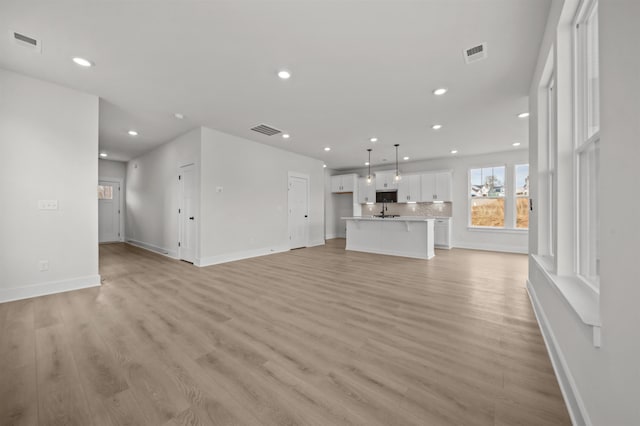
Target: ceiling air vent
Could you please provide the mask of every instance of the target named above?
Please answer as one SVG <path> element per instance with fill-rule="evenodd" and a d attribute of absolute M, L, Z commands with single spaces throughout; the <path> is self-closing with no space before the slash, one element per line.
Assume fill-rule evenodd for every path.
<path fill-rule="evenodd" d="M 467 64 L 481 60 L 487 58 L 488 54 L 487 49 L 487 43 L 482 43 L 482 44 L 466 49 L 463 52 L 465 60 Z"/>
<path fill-rule="evenodd" d="M 28 36 L 18 32 L 10 31 L 11 37 L 15 43 L 24 47 L 30 48 L 40 53 L 42 48 L 41 45 L 41 41 L 33 37 Z"/>
<path fill-rule="evenodd" d="M 281 133 L 281 131 L 279 130 L 264 124 L 261 124 L 257 126 L 252 128 L 251 130 L 268 136 L 272 136 L 276 134 Z"/>

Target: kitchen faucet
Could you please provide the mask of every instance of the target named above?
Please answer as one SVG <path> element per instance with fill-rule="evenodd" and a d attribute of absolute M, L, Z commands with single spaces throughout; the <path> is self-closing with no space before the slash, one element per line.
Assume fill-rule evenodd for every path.
<path fill-rule="evenodd" d="M 381 203 L 383 204 L 381 213 L 381 217 L 384 218 L 385 216 L 385 211 L 388 211 L 388 207 L 387 207 L 385 202 Z"/>

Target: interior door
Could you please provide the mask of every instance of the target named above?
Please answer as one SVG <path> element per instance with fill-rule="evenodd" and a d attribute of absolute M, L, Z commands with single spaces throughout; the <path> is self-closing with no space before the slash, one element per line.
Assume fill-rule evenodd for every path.
<path fill-rule="evenodd" d="M 193 263 L 195 260 L 196 232 L 196 205 L 195 180 L 195 169 L 194 165 L 180 167 L 179 176 L 180 189 L 179 204 L 179 259 Z"/>
<path fill-rule="evenodd" d="M 307 246 L 308 242 L 308 178 L 296 176 L 290 176 L 288 186 L 289 225 L 289 229 L 290 249 L 293 249 Z"/>
<path fill-rule="evenodd" d="M 98 186 L 99 240 L 100 243 L 120 241 L 120 186 L 119 182 L 103 181 L 99 181 Z"/>

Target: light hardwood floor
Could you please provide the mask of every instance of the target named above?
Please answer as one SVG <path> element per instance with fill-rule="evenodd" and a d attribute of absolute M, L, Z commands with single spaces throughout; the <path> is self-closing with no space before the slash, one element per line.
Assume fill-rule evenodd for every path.
<path fill-rule="evenodd" d="M 323 246 L 203 268 L 176 261 L 124 244 L 103 245 L 100 249 L 102 287 L 15 302 L 0 304 L 0 425 L 521 425 L 571 424 L 525 290 L 527 258 L 521 255 L 462 250 L 438 251 L 435 259 L 425 261 L 344 251 L 344 240 L 336 239 Z"/>

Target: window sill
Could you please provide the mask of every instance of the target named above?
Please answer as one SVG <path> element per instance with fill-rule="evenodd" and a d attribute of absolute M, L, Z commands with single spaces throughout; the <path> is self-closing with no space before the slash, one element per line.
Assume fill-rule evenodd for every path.
<path fill-rule="evenodd" d="M 528 234 L 528 229 L 508 228 L 486 227 L 480 227 L 468 226 L 467 229 L 468 231 L 477 232 L 497 232 L 502 233 L 523 234 Z"/>
<path fill-rule="evenodd" d="M 547 279 L 577 315 L 584 324 L 594 327 L 594 346 L 599 347 L 600 343 L 599 330 L 601 326 L 600 309 L 600 295 L 594 288 L 588 285 L 577 276 L 559 276 L 552 272 L 552 264 L 549 257 L 537 255 L 530 255 L 534 260 Z"/>

